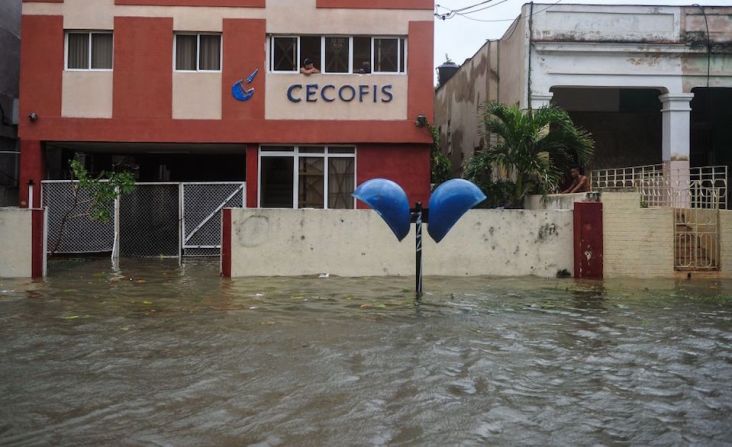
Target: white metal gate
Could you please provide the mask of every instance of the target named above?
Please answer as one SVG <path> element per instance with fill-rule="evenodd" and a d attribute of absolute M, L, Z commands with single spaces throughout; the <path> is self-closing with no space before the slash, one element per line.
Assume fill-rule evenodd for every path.
<path fill-rule="evenodd" d="M 143 257 L 217 256 L 220 251 L 220 234 L 221 210 L 225 207 L 245 207 L 245 182 L 151 183 L 137 183 L 134 191 L 121 197 L 114 205 L 113 220 L 101 223 L 88 218 L 89 204 L 87 190 L 74 195 L 73 181 L 44 181 L 42 187 L 42 203 L 49 211 L 48 248 L 54 254 L 75 254 L 111 252 L 116 248 L 120 256 Z"/>
<path fill-rule="evenodd" d="M 674 213 L 674 268 L 678 271 L 712 271 L 719 270 L 720 262 L 719 211 L 715 209 L 691 208 L 675 208 Z"/>

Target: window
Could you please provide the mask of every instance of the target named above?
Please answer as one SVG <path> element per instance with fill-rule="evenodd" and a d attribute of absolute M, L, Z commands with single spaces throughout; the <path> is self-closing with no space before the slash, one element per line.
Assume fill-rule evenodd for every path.
<path fill-rule="evenodd" d="M 111 70 L 113 66 L 113 34 L 110 32 L 101 31 L 99 32 L 68 32 L 66 35 L 66 69 L 73 70 Z"/>
<path fill-rule="evenodd" d="M 217 34 L 175 34 L 175 69 L 178 71 L 221 71 L 221 35 Z"/>
<path fill-rule="evenodd" d="M 350 56 L 351 50 L 350 45 L 351 39 L 347 37 L 324 37 L 324 67 L 322 71 L 325 73 L 350 73 Z"/>
<path fill-rule="evenodd" d="M 270 63 L 271 71 L 291 72 L 295 72 L 299 70 L 298 63 L 298 37 L 272 37 L 270 41 L 271 43 L 270 53 L 271 59 Z"/>
<path fill-rule="evenodd" d="M 304 59 L 309 59 L 322 73 L 365 74 L 374 73 L 381 74 L 406 72 L 407 50 L 406 39 L 401 37 L 337 36 L 271 36 L 269 47 L 270 55 L 269 65 L 272 72 L 296 73 L 304 63 Z"/>
<path fill-rule="evenodd" d="M 303 146 L 298 147 L 264 146 L 260 148 L 260 206 L 264 208 L 305 208 L 354 209 L 355 201 L 352 196 L 355 186 L 355 147 L 345 147 Z"/>

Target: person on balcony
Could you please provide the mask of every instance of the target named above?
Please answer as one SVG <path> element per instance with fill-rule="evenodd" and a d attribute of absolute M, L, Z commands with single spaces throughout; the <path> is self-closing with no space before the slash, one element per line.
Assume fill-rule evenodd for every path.
<path fill-rule="evenodd" d="M 313 74 L 317 74 L 321 71 L 315 67 L 312 60 L 308 58 L 304 58 L 303 65 L 300 70 L 300 73 L 309 76 Z"/>
<path fill-rule="evenodd" d="M 573 193 L 590 192 L 590 187 L 589 180 L 587 176 L 581 174 L 581 171 L 579 167 L 574 167 L 570 169 L 570 174 L 572 178 L 572 182 L 570 186 L 566 189 L 561 192 L 563 193 Z"/>

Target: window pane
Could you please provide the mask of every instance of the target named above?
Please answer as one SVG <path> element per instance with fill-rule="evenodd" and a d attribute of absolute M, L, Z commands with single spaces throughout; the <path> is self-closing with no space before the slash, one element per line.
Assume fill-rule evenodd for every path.
<path fill-rule="evenodd" d="M 354 55 L 353 60 L 353 69 L 355 73 L 360 73 L 365 74 L 371 72 L 371 37 L 354 37 L 353 42 Z"/>
<path fill-rule="evenodd" d="M 193 35 L 176 35 L 176 70 L 196 70 L 196 56 L 197 36 Z"/>
<path fill-rule="evenodd" d="M 200 41 L 199 70 L 213 70 L 217 71 L 220 70 L 220 48 L 221 36 L 217 35 L 200 35 Z"/>
<path fill-rule="evenodd" d="M 68 68 L 73 69 L 88 69 L 89 47 L 89 33 L 68 33 Z"/>
<path fill-rule="evenodd" d="M 350 57 L 349 52 L 349 38 L 345 37 L 327 37 L 325 40 L 325 71 L 331 73 L 349 73 L 349 61 Z"/>
<path fill-rule="evenodd" d="M 398 72 L 398 39 L 374 39 L 374 71 L 379 72 Z"/>
<path fill-rule="evenodd" d="M 298 179 L 299 193 L 298 208 L 324 208 L 325 199 L 324 196 L 324 158 L 299 157 L 299 166 Z"/>
<path fill-rule="evenodd" d="M 296 66 L 297 43 L 297 39 L 293 38 L 273 37 L 272 60 L 273 62 L 272 71 L 296 71 L 298 67 Z"/>
<path fill-rule="evenodd" d="M 329 175 L 328 182 L 329 195 L 328 202 L 329 209 L 354 209 L 354 200 L 351 194 L 353 193 L 355 180 L 354 171 L 354 158 L 347 158 L 329 157 L 328 162 Z"/>
<path fill-rule="evenodd" d="M 266 208 L 293 208 L 293 188 L 294 190 L 293 175 L 294 157 L 260 157 L 261 169 L 261 207 Z"/>
<path fill-rule="evenodd" d="M 354 154 L 355 152 L 355 148 L 351 147 L 329 147 L 329 153 L 332 154 Z"/>
<path fill-rule="evenodd" d="M 310 59 L 313 63 L 314 67 L 320 70 L 322 66 L 321 61 L 321 36 L 302 36 L 300 39 L 300 67 L 304 67 L 304 59 Z"/>
<path fill-rule="evenodd" d="M 113 51 L 113 35 L 108 33 L 102 34 L 92 34 L 92 69 L 112 69 Z"/>
<path fill-rule="evenodd" d="M 404 73 L 405 71 L 406 73 L 406 46 L 405 39 L 401 38 L 403 39 L 399 39 L 400 47 L 400 72 Z"/>
<path fill-rule="evenodd" d="M 303 147 L 300 147 L 299 150 L 300 153 L 311 153 L 324 154 L 325 150 L 325 148 L 321 146 L 316 146 L 318 147 L 312 146 L 307 146 Z"/>
<path fill-rule="evenodd" d="M 294 147 L 292 146 L 262 146 L 260 150 L 262 151 L 260 152 L 294 152 Z"/>

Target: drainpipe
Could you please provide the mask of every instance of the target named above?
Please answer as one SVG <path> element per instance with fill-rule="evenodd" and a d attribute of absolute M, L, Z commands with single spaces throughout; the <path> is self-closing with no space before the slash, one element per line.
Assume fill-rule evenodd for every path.
<path fill-rule="evenodd" d="M 533 23 L 533 15 L 534 5 L 533 0 L 530 4 L 530 14 L 528 20 L 529 35 L 528 50 L 529 51 L 528 58 L 528 64 L 527 87 L 527 103 L 528 109 L 530 112 L 532 108 L 531 101 L 531 92 L 532 84 L 531 80 L 532 66 L 532 45 Z"/>

